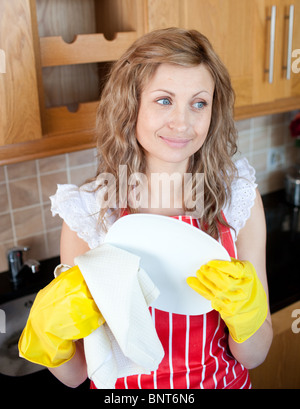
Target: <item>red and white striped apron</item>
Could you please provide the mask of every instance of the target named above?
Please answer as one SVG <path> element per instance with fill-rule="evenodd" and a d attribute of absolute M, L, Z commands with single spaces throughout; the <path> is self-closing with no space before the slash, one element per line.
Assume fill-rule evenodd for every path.
<path fill-rule="evenodd" d="M 204 315 L 192 316 L 170 313 L 150 307 L 150 312 L 159 338 L 165 351 L 165 355 L 157 370 L 148 375 L 135 375 L 117 379 L 115 389 L 247 389 L 252 388 L 248 371 L 230 354 L 228 343 L 228 331 L 218 312 L 214 310 Z M 231 257 L 237 257 L 230 229 L 220 224 L 220 241 Z M 198 221 L 189 216 L 179 216 L 175 218 L 199 228 Z M 96 387 L 91 381 L 91 389 Z"/>

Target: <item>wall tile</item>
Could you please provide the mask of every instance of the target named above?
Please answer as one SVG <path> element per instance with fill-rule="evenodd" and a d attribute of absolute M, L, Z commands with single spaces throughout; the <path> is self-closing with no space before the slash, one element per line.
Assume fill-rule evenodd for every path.
<path fill-rule="evenodd" d="M 18 238 L 24 238 L 22 237 L 32 236 L 36 234 L 41 233 L 44 231 L 42 216 L 42 212 L 40 206 L 36 206 L 29 209 L 18 210 L 14 212 L 13 216 L 14 218 L 15 231 Z"/>
<path fill-rule="evenodd" d="M 267 149 L 269 144 L 269 132 L 268 128 L 261 128 L 263 129 L 258 129 L 253 131 L 252 140 L 252 151 L 254 152 Z"/>
<path fill-rule="evenodd" d="M 284 123 L 290 120 L 290 113 L 280 113 L 278 114 L 270 115 L 270 121 L 271 125 L 275 125 Z"/>
<path fill-rule="evenodd" d="M 46 173 L 62 170 L 66 169 L 67 166 L 66 161 L 66 155 L 58 155 L 54 156 L 41 159 L 38 160 L 39 171 L 41 174 Z"/>
<path fill-rule="evenodd" d="M 53 195 L 56 192 L 57 188 L 57 184 L 64 184 L 68 182 L 67 173 L 67 171 L 63 171 L 59 172 L 46 174 L 40 176 L 41 189 L 42 199 L 43 202 L 49 202 L 49 196 Z"/>
<path fill-rule="evenodd" d="M 294 149 L 296 148 L 292 145 L 288 145 L 290 146 L 286 146 L 285 152 L 286 158 L 286 162 L 287 164 L 300 163 L 299 157 L 300 149 Z"/>
<path fill-rule="evenodd" d="M 83 166 L 79 168 L 74 168 L 70 170 L 70 183 L 75 184 L 78 186 L 82 185 L 86 180 L 94 176 L 96 171 L 96 167 L 93 165 L 89 165 L 87 166 Z"/>
<path fill-rule="evenodd" d="M 40 200 L 39 197 L 39 193 L 37 177 L 32 177 L 24 179 L 14 180 L 9 184 L 10 188 L 10 192 L 11 198 L 12 208 L 15 209 L 27 206 L 38 204 Z"/>
<path fill-rule="evenodd" d="M 0 271 L 7 271 L 8 269 L 7 253 L 10 248 L 14 247 L 14 242 L 11 240 L 9 240 L 4 243 L 0 243 L 0 263 L 1 269 Z"/>
<path fill-rule="evenodd" d="M 260 194 L 263 195 L 269 192 L 269 176 L 265 173 L 257 173 L 256 176 L 256 183 L 257 183 Z"/>
<path fill-rule="evenodd" d="M 46 231 L 48 231 L 52 229 L 56 229 L 61 228 L 62 222 L 62 220 L 57 214 L 54 218 L 50 209 L 50 202 L 48 203 L 43 205 L 43 210 L 45 226 Z"/>
<path fill-rule="evenodd" d="M 9 211 L 9 207 L 8 196 L 7 187 L 5 183 L 0 183 L 0 213 L 8 212 Z"/>
<path fill-rule="evenodd" d="M 36 165 L 35 161 L 30 161 L 26 162 L 21 162 L 16 164 L 8 165 L 7 167 L 7 171 L 9 180 L 19 179 L 22 178 L 26 177 L 35 176 L 36 174 Z"/>
<path fill-rule="evenodd" d="M 3 214 L 5 215 L 0 215 L 0 227 L 1 225 L 0 234 L 0 243 L 3 242 L 10 240 L 13 236 L 13 232 L 11 219 L 11 215 L 9 214 Z"/>
<path fill-rule="evenodd" d="M 235 122 L 236 128 L 239 133 L 246 130 L 250 130 L 251 128 L 251 119 L 245 119 L 247 120 L 242 120 Z"/>
<path fill-rule="evenodd" d="M 267 151 L 262 151 L 260 152 L 253 152 L 252 157 L 251 163 L 257 173 L 260 172 L 265 172 L 267 169 Z"/>
<path fill-rule="evenodd" d="M 268 127 L 271 123 L 272 122 L 271 115 L 269 116 L 262 116 L 256 117 L 251 120 L 252 122 L 251 127 L 255 129 L 255 128 Z"/>
<path fill-rule="evenodd" d="M 4 167 L 2 166 L 0 166 L 0 183 L 5 182 L 5 174 Z"/>
<path fill-rule="evenodd" d="M 72 167 L 84 165 L 94 163 L 96 162 L 96 150 L 94 149 L 88 149 L 88 150 L 73 152 L 68 154 L 69 166 Z"/>
<path fill-rule="evenodd" d="M 55 230 L 54 230 L 47 232 L 47 233 L 48 253 L 49 257 L 54 257 L 58 255 L 59 255 L 60 249 L 60 240 L 61 230 L 59 229 Z"/>
<path fill-rule="evenodd" d="M 250 130 L 246 130 L 239 132 L 238 145 L 238 150 L 241 155 L 246 155 L 250 153 L 251 145 L 251 134 Z"/>
<path fill-rule="evenodd" d="M 279 146 L 284 144 L 285 142 L 285 137 L 287 133 L 287 128 L 285 124 L 279 124 L 281 125 L 273 126 L 271 127 L 270 132 L 270 146 Z"/>

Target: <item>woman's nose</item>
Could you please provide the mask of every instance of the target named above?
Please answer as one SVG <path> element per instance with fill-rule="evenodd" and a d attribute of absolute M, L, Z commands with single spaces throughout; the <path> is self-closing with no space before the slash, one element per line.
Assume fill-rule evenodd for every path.
<path fill-rule="evenodd" d="M 179 109 L 174 109 L 169 120 L 169 125 L 170 129 L 175 130 L 178 132 L 184 132 L 188 129 L 189 123 L 189 117 L 188 113 L 185 110 L 177 108 Z"/>

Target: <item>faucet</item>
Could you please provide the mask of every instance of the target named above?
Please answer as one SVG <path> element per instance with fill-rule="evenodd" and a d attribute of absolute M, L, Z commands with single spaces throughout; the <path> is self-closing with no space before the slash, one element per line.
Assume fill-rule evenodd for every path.
<path fill-rule="evenodd" d="M 21 284 L 25 281 L 26 276 L 26 272 L 31 271 L 31 273 L 35 273 L 39 271 L 39 267 L 40 263 L 38 261 L 31 259 L 26 260 L 28 261 L 23 262 L 23 253 L 29 250 L 29 246 L 17 246 L 9 249 L 7 253 L 10 276 L 10 279 L 15 289 L 19 288 Z"/>

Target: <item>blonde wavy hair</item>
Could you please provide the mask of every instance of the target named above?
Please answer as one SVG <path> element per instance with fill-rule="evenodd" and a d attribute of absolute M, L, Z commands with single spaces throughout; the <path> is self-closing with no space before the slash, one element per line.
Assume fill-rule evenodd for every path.
<path fill-rule="evenodd" d="M 204 173 L 204 212 L 200 222 L 202 227 L 214 238 L 218 237 L 218 223 L 228 226 L 223 217 L 222 210 L 231 195 L 231 185 L 236 169 L 231 158 L 237 150 L 236 141 L 237 137 L 233 117 L 234 95 L 229 75 L 227 70 L 216 54 L 207 38 L 196 30 L 187 30 L 176 28 L 169 28 L 151 32 L 136 40 L 130 47 L 112 67 L 102 93 L 97 112 L 96 131 L 99 163 L 95 179 L 104 173 L 113 175 L 117 183 L 116 199 L 119 199 L 119 165 L 126 165 L 128 178 L 134 173 L 145 173 L 145 167 L 146 163 L 144 153 L 136 138 L 136 127 L 141 95 L 143 88 L 151 79 L 159 65 L 164 63 L 175 64 L 186 67 L 193 67 L 203 63 L 211 74 L 215 83 L 211 122 L 207 137 L 202 147 L 190 159 L 187 173 Z M 100 222 L 104 220 L 108 210 L 112 210 L 120 217 L 122 209 L 114 209 L 107 203 L 100 211 Z M 128 211 L 133 214 L 136 210 L 128 207 Z M 98 189 L 104 186 L 99 184 Z"/>

